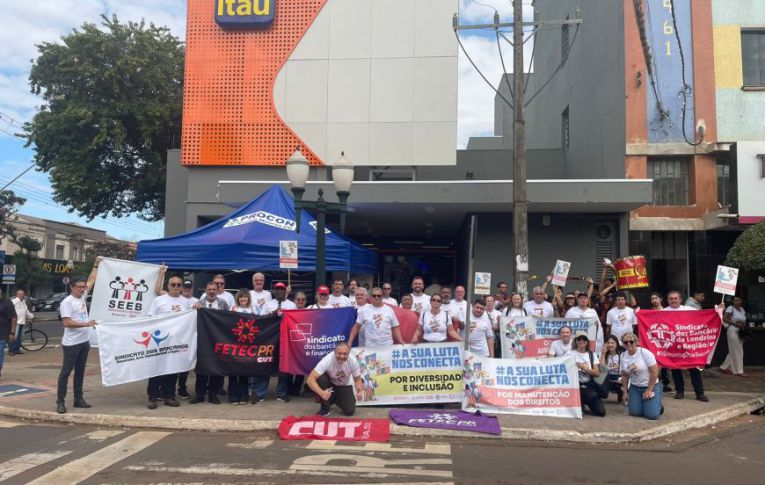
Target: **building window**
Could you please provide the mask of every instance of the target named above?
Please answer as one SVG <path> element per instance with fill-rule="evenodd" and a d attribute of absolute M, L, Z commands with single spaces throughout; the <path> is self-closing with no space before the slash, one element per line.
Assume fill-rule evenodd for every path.
<path fill-rule="evenodd" d="M 55 247 L 55 259 L 59 260 L 63 260 L 64 258 L 64 246 L 62 245 L 58 245 L 58 243 Z"/>
<path fill-rule="evenodd" d="M 681 206 L 688 205 L 689 179 L 688 174 L 689 158 L 659 158 L 649 157 L 648 162 L 648 176 L 653 179 L 653 205 L 662 206 Z"/>
<path fill-rule="evenodd" d="M 568 151 L 570 144 L 570 133 L 569 110 L 568 105 L 562 113 L 561 117 L 562 139 L 562 148 L 564 151 Z"/>
<path fill-rule="evenodd" d="M 761 154 L 757 155 L 760 161 L 761 174 L 760 176 L 761 178 L 765 178 L 765 154 Z"/>
<path fill-rule="evenodd" d="M 730 183 L 730 164 L 717 163 L 717 185 L 718 203 L 720 207 L 728 207 L 731 203 L 730 190 L 731 192 Z"/>
<path fill-rule="evenodd" d="M 561 27 L 561 64 L 563 64 L 568 60 L 570 43 L 569 37 L 569 25 L 564 23 Z M 568 15 L 565 20 L 569 20 Z"/>
<path fill-rule="evenodd" d="M 765 86 L 765 30 L 761 29 L 755 30 L 742 30 L 742 54 L 743 76 L 744 86 Z"/>

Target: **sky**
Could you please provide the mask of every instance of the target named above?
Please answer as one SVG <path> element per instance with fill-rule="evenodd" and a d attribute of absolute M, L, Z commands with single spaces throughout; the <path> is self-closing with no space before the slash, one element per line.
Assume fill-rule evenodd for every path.
<path fill-rule="evenodd" d="M 0 189 L 32 164 L 34 149 L 24 147 L 26 141 L 12 135 L 20 131 L 20 124 L 31 119 L 42 100 L 29 91 L 28 78 L 31 62 L 37 55 L 36 45 L 42 42 L 55 42 L 84 22 L 99 23 L 101 15 L 116 15 L 121 21 L 140 20 L 166 26 L 182 40 L 185 36 L 186 0 L 38 0 L 32 1 L 0 0 L 4 20 L 0 35 L 0 168 Z M 97 218 L 90 222 L 53 201 L 51 183 L 47 174 L 31 169 L 9 187 L 27 200 L 20 213 L 65 222 L 72 222 L 107 231 L 111 236 L 133 241 L 163 237 L 163 222 L 149 223 L 134 216 L 123 218 Z M 494 92 L 481 78 L 461 52 L 459 70 L 458 147 L 463 148 L 471 136 L 489 136 L 493 134 Z M 483 74 L 496 86 L 502 71 L 495 35 L 491 32 L 463 30 L 460 36 L 466 49 Z M 491 23 L 496 8 L 503 23 L 512 21 L 510 0 L 459 0 L 460 24 Z M 503 41 L 503 54 L 508 71 L 512 71 L 512 47 Z M 529 20 L 532 16 L 531 0 L 525 0 L 524 17 Z M 528 61 L 532 42 L 528 42 L 526 56 Z"/>

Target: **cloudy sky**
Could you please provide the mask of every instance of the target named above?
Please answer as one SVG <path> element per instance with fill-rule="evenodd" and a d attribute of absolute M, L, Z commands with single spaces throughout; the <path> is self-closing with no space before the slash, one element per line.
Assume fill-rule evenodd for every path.
<path fill-rule="evenodd" d="M 37 56 L 36 43 L 56 41 L 84 22 L 99 22 L 99 16 L 116 14 L 121 21 L 142 20 L 169 27 L 174 34 L 183 39 L 185 32 L 186 0 L 0 0 L 5 21 L 0 33 L 0 167 L 0 188 L 31 165 L 33 154 L 31 148 L 24 148 L 24 141 L 11 135 L 19 131 L 19 124 L 30 120 L 41 100 L 29 92 L 28 77 L 31 60 Z M 147 223 L 135 217 L 98 219 L 89 222 L 52 201 L 50 182 L 46 174 L 30 170 L 10 187 L 28 200 L 21 213 L 55 220 L 76 222 L 106 231 L 116 237 L 133 240 L 161 237 L 163 233 L 163 223 Z M 458 144 L 463 148 L 469 136 L 493 135 L 493 103 L 494 93 L 477 74 L 465 57 L 460 55 L 459 125 Z M 472 31 L 461 34 L 465 47 L 486 77 L 496 84 L 502 71 L 494 34 Z M 460 0 L 461 24 L 490 23 L 496 7 L 503 22 L 511 21 L 511 0 Z M 503 41 L 503 51 L 508 70 L 512 69 L 512 48 Z M 532 17 L 531 5 L 525 5 L 524 17 Z"/>

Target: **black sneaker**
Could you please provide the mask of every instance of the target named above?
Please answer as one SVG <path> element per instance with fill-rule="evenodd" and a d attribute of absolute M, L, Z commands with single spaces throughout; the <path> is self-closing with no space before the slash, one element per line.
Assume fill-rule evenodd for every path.
<path fill-rule="evenodd" d="M 190 395 L 187 390 L 179 390 L 178 393 L 178 397 L 182 399 L 190 399 L 191 396 Z"/>
<path fill-rule="evenodd" d="M 74 407 L 77 408 L 91 408 L 92 406 L 83 399 L 81 399 L 74 402 Z"/>
<path fill-rule="evenodd" d="M 221 401 L 217 396 L 211 395 L 209 397 L 209 403 L 214 404 L 221 404 Z"/>
<path fill-rule="evenodd" d="M 704 402 L 708 402 L 709 400 L 709 399 L 704 393 L 700 393 L 696 395 L 696 399 L 699 401 Z"/>
<path fill-rule="evenodd" d="M 286 403 L 290 401 L 290 397 L 285 395 L 286 396 L 277 396 L 276 400 L 282 403 Z"/>
<path fill-rule="evenodd" d="M 250 404 L 256 405 L 263 401 L 265 399 L 256 396 L 252 396 L 250 399 Z"/>
<path fill-rule="evenodd" d="M 664 385 L 663 386 L 663 392 L 665 393 L 672 392 L 672 390 L 673 390 L 671 386 L 667 384 L 666 384 Z"/>
<path fill-rule="evenodd" d="M 674 399 L 684 399 L 684 393 L 682 392 L 676 392 Z"/>
<path fill-rule="evenodd" d="M 327 417 L 331 414 L 329 406 L 322 405 L 316 415 L 322 417 Z"/>
<path fill-rule="evenodd" d="M 148 401 L 147 408 L 152 410 L 157 408 L 157 400 L 155 399 L 150 398 Z"/>
<path fill-rule="evenodd" d="M 202 396 L 196 396 L 190 400 L 189 403 L 190 404 L 195 404 L 204 402 L 204 397 Z"/>
<path fill-rule="evenodd" d="M 64 402 L 57 402 L 57 413 L 62 414 L 68 413 L 67 412 Z"/>

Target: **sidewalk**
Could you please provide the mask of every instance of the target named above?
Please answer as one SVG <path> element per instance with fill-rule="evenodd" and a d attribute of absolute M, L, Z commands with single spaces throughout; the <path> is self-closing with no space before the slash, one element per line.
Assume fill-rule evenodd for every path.
<path fill-rule="evenodd" d="M 133 383 L 107 388 L 101 384 L 98 349 L 91 349 L 86 375 L 85 397 L 94 407 L 89 409 L 71 408 L 71 380 L 67 405 L 69 413 L 62 415 L 55 413 L 55 388 L 61 361 L 61 349 L 47 348 L 41 351 L 11 357 L 6 355 L 0 386 L 0 415 L 34 420 L 110 426 L 215 431 L 242 431 L 275 430 L 283 417 L 290 415 L 300 416 L 314 414 L 318 408 L 311 396 L 293 397 L 289 403 L 278 403 L 271 393 L 266 401 L 259 404 L 235 406 L 228 404 L 222 395 L 222 405 L 203 403 L 191 405 L 183 399 L 179 408 L 169 408 L 160 403 L 157 410 L 146 409 L 146 382 Z M 654 422 L 624 415 L 623 407 L 612 397 L 606 405 L 607 417 L 601 418 L 585 415 L 583 420 L 557 418 L 499 415 L 502 432 L 501 439 L 525 439 L 551 441 L 600 442 L 620 443 L 646 441 L 694 428 L 703 428 L 762 407 L 765 403 L 765 368 L 747 369 L 752 379 L 726 376 L 710 371 L 720 377 L 704 379 L 710 403 L 702 403 L 695 400 L 688 376 L 686 376 L 686 399 L 674 400 L 670 392 L 664 399 L 665 413 L 660 420 Z M 433 437 L 442 436 L 490 436 L 469 433 L 391 425 L 392 433 L 398 435 Z M 356 418 L 386 418 L 390 407 L 358 407 Z M 189 375 L 189 388 L 193 395 L 194 372 Z M 456 409 L 458 404 L 446 406 Z"/>

